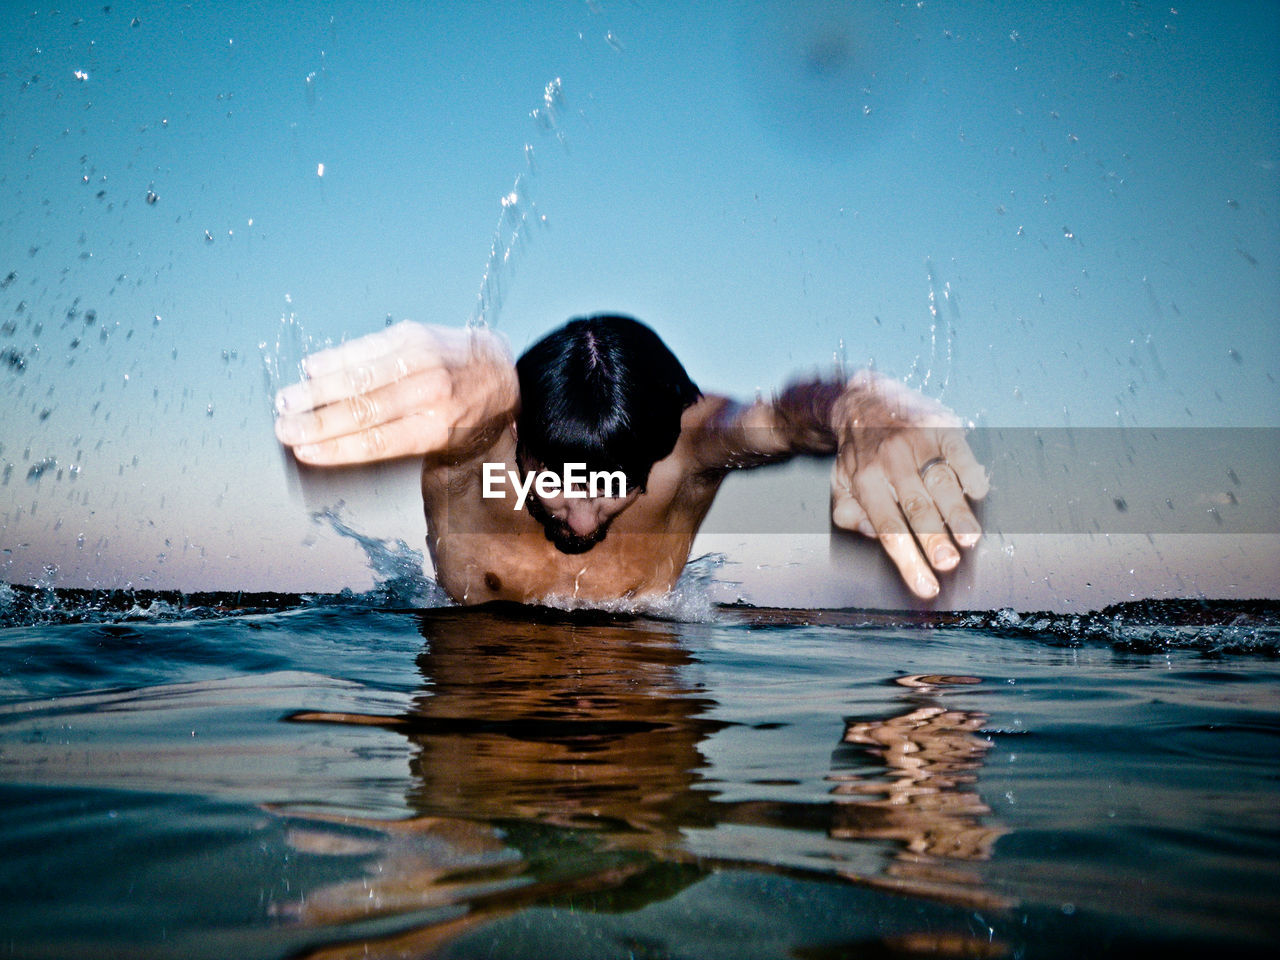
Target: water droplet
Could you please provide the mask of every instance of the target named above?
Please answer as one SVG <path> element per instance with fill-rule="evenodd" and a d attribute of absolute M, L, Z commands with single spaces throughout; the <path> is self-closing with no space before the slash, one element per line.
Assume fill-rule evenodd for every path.
<path fill-rule="evenodd" d="M 37 483 L 43 476 L 46 473 L 57 466 L 57 459 L 52 457 L 47 457 L 34 463 L 29 467 L 26 478 L 29 483 Z"/>

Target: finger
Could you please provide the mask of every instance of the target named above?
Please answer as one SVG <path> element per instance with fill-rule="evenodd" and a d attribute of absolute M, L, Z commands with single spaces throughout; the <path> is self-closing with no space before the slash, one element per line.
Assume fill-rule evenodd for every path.
<path fill-rule="evenodd" d="M 956 475 L 948 464 L 940 464 L 929 469 L 923 477 L 923 485 L 932 498 L 942 518 L 957 543 L 968 549 L 978 542 L 981 532 L 981 526 L 967 504 Z"/>
<path fill-rule="evenodd" d="M 447 405 L 451 395 L 451 378 L 447 371 L 439 368 L 421 372 L 367 393 L 349 395 L 337 401 L 303 413 L 283 415 L 277 419 L 275 426 L 277 438 L 286 445 L 314 444 L 390 424 L 411 414 L 440 408 Z"/>
<path fill-rule="evenodd" d="M 436 411 L 422 411 L 375 427 L 326 440 L 294 446 L 292 451 L 298 460 L 309 465 L 326 466 L 361 464 L 419 454 L 426 450 L 443 448 L 447 441 L 448 421 Z"/>
<path fill-rule="evenodd" d="M 317 408 L 340 399 L 374 390 L 421 370 L 444 365 L 450 354 L 441 337 L 420 325 L 406 323 L 309 356 L 302 363 L 308 379 L 282 389 L 276 396 L 276 408 L 279 413 L 295 412 Z"/>
<path fill-rule="evenodd" d="M 883 548 L 896 566 L 904 582 L 914 594 L 924 599 L 934 598 L 939 592 L 938 582 L 921 554 L 900 510 L 891 484 L 883 471 L 874 467 L 863 471 L 856 484 L 856 494 L 863 506 Z"/>
<path fill-rule="evenodd" d="M 277 413 L 288 414 L 314 410 L 336 402 L 378 390 L 421 371 L 443 368 L 439 357 L 432 352 L 416 350 L 396 355 L 390 355 L 355 364 L 285 387 L 276 396 Z"/>
<path fill-rule="evenodd" d="M 925 487 L 918 472 L 915 455 L 908 443 L 887 443 L 885 451 L 889 474 L 899 506 L 930 564 L 936 569 L 942 571 L 953 569 L 959 562 L 960 556 L 944 527 L 943 519 L 930 493 Z M 940 467 L 930 472 L 942 472 Z"/>
<path fill-rule="evenodd" d="M 380 331 L 309 355 L 303 359 L 303 368 L 308 377 L 313 379 L 389 356 L 393 357 L 410 349 L 432 349 L 435 339 L 429 329 L 421 324 L 406 321 Z"/>
<path fill-rule="evenodd" d="M 842 474 L 839 462 L 833 464 L 831 483 L 831 510 L 832 522 L 838 527 L 868 536 L 875 536 L 875 532 L 862 506 L 849 488 L 847 477 Z"/>
<path fill-rule="evenodd" d="M 983 499 L 989 491 L 990 486 L 986 471 L 976 458 L 961 431 L 945 431 L 940 442 L 941 453 L 957 477 L 965 494 L 972 499 Z"/>
<path fill-rule="evenodd" d="M 852 478 L 855 472 L 856 462 L 855 446 L 851 443 L 842 443 L 839 448 L 832 465 L 831 478 L 831 510 L 832 522 L 838 527 L 868 536 L 875 536 L 875 531 L 870 522 L 865 511 L 852 490 Z"/>
<path fill-rule="evenodd" d="M 865 511 L 855 497 L 851 495 L 846 495 L 833 500 L 832 509 L 832 521 L 837 527 L 858 533 L 865 536 L 874 537 L 876 533 Z"/>

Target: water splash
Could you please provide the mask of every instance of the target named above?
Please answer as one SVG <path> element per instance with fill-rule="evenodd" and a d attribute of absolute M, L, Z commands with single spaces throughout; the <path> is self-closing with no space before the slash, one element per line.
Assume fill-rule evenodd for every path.
<path fill-rule="evenodd" d="M 649 617 L 687 623 L 704 623 L 717 621 L 717 604 L 712 598 L 712 590 L 718 570 L 726 564 L 727 556 L 721 553 L 710 553 L 687 562 L 675 586 L 671 591 L 658 596 L 626 597 L 608 601 L 585 601 L 570 595 L 553 595 L 542 599 L 541 605 L 554 609 L 568 611 L 583 610 L 597 610 L 609 613 Z"/>
<path fill-rule="evenodd" d="M 1064 614 L 1047 612 L 1019 613 L 1010 609 L 964 615 L 956 626 L 989 631 L 999 636 L 1022 638 L 1054 647 L 1109 646 L 1119 652 L 1135 654 L 1159 654 L 1182 650 L 1213 658 L 1234 655 L 1280 657 L 1280 618 L 1274 601 L 1246 601 L 1152 600 L 1126 602 L 1083 614 Z"/>
<path fill-rule="evenodd" d="M 274 405 L 275 394 L 282 387 L 305 379 L 302 360 L 314 347 L 296 316 L 293 312 L 281 316 L 276 332 L 274 343 L 263 341 L 258 344 L 267 388 L 266 395 Z"/>
<path fill-rule="evenodd" d="M 505 297 L 505 285 L 510 278 L 513 254 L 524 245 L 531 224 L 546 224 L 546 218 L 537 212 L 536 205 L 530 196 L 529 177 L 522 173 L 516 179 L 511 190 L 500 198 L 500 213 L 482 279 L 475 309 L 467 324 L 472 328 L 484 328 L 495 326 Z M 532 166 L 532 149 L 526 146 L 526 160 Z"/>
<path fill-rule="evenodd" d="M 451 602 L 444 590 L 424 572 L 424 554 L 400 539 L 379 539 L 362 534 L 343 520 L 340 515 L 342 504 L 313 513 L 313 522 L 326 524 L 341 537 L 351 540 L 365 553 L 368 565 L 374 576 L 375 586 L 361 595 L 347 590 L 341 594 L 345 599 L 383 608 L 414 608 L 447 606 Z"/>
<path fill-rule="evenodd" d="M 544 89 L 542 105 L 531 112 L 530 116 L 542 131 L 555 134 L 560 141 L 564 143 L 564 134 L 561 128 L 561 120 L 564 104 L 563 88 L 561 78 L 556 77 L 547 83 Z"/>
<path fill-rule="evenodd" d="M 949 386 L 954 364 L 956 328 L 959 318 L 959 308 L 950 282 L 943 282 L 940 288 L 936 269 L 931 259 L 926 257 L 925 264 L 928 284 L 929 336 L 929 354 L 925 370 L 921 371 L 922 357 L 916 355 L 906 381 L 915 384 L 921 392 L 929 393 L 936 399 L 942 401 Z"/>
<path fill-rule="evenodd" d="M 526 169 L 516 177 L 512 188 L 500 198 L 500 212 L 482 278 L 475 308 L 467 323 L 470 328 L 488 328 L 496 325 L 505 295 L 505 288 L 513 269 L 513 256 L 528 241 L 532 227 L 548 225 L 546 216 L 538 211 L 531 190 L 534 171 L 534 147 L 526 142 L 524 149 Z M 530 118 L 542 134 L 554 136 L 563 147 L 567 145 L 562 122 L 564 99 L 561 78 L 555 77 L 544 88 L 541 105 L 530 112 Z"/>

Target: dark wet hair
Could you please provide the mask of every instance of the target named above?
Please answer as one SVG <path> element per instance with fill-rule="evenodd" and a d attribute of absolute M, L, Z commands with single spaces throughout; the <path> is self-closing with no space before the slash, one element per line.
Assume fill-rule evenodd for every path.
<path fill-rule="evenodd" d="M 649 327 L 627 316 L 600 315 L 575 319 L 535 343 L 516 361 L 521 403 L 517 429 L 519 444 L 526 455 L 549 469 L 560 469 L 564 463 L 585 463 L 588 470 L 624 471 L 628 486 L 644 488 L 652 465 L 672 452 L 679 436 L 681 414 L 702 395 L 672 352 Z"/>

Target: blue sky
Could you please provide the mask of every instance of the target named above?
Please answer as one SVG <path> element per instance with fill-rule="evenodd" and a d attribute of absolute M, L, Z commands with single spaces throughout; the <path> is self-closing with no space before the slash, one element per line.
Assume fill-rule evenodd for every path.
<path fill-rule="evenodd" d="M 368 580 L 359 551 L 317 527 L 274 446 L 263 356 L 288 368 L 298 327 L 312 343 L 355 336 L 402 318 L 459 325 L 473 315 L 495 241 L 500 292 L 487 317 L 518 350 L 565 317 L 600 310 L 631 312 L 657 327 L 704 389 L 749 396 L 839 356 L 908 379 L 978 423 L 994 427 L 1279 427 L 1280 164 L 1280 11 L 1274 3 L 1077 3 L 564 3 L 111 3 L 0 7 L 0 351 L 0 387 L 9 399 L 0 418 L 0 577 L 84 585 L 331 589 Z M 412 471 L 391 467 L 363 480 L 329 484 L 357 527 L 421 543 Z M 513 244 L 500 200 L 514 189 L 524 224 Z"/>

